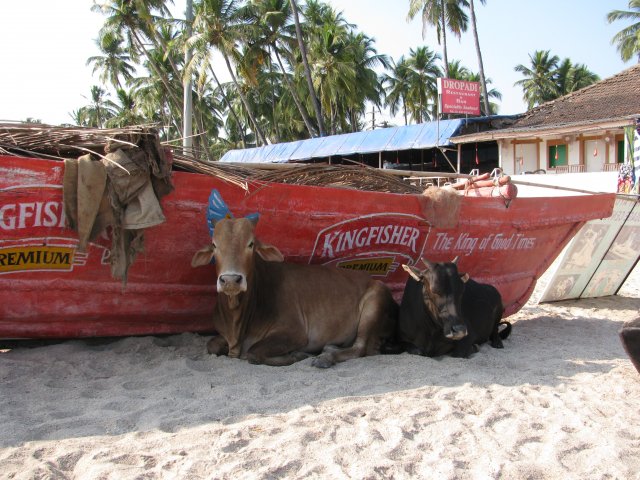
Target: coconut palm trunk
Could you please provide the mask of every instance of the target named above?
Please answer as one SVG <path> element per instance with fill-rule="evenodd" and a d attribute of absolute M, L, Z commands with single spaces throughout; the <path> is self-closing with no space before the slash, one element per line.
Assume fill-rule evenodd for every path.
<path fill-rule="evenodd" d="M 305 44 L 303 40 L 302 31 L 299 20 L 298 6 L 296 0 L 291 0 L 291 4 L 293 13 L 297 40 L 299 46 L 310 95 L 315 112 L 318 125 L 319 134 L 321 137 L 325 135 L 325 131 L 321 111 L 320 104 L 313 85 L 313 80 L 311 76 L 311 71 L 308 63 Z"/>
<path fill-rule="evenodd" d="M 260 141 L 262 145 L 267 145 L 267 142 L 261 129 L 258 124 L 254 114 L 247 99 L 242 90 L 233 71 L 233 68 L 226 52 L 221 51 L 229 72 L 238 94 L 250 120 L 253 126 L 254 131 L 257 137 Z"/>
<path fill-rule="evenodd" d="M 444 74 L 447 79 L 449 75 L 449 66 L 447 48 L 446 26 L 445 9 L 445 0 L 441 0 L 440 14 L 441 20 L 440 19 L 441 24 L 440 28 L 441 28 L 443 44 L 443 52 Z"/>
<path fill-rule="evenodd" d="M 489 117 L 491 113 L 490 109 L 485 77 L 482 56 L 478 36 L 477 27 L 474 4 L 474 0 L 469 0 L 470 4 L 470 12 L 472 29 L 473 33 L 476 52 L 477 54 L 482 93 L 484 103 L 485 115 Z M 482 4 L 486 0 L 481 0 Z"/>
<path fill-rule="evenodd" d="M 295 103 L 301 115 L 309 133 L 310 137 L 316 137 L 315 132 L 308 114 L 306 109 L 300 99 L 291 80 L 287 74 L 280 56 L 278 50 L 276 46 L 274 46 L 274 52 L 279 65 L 283 73 L 283 77 Z"/>
<path fill-rule="evenodd" d="M 216 74 L 211 65 L 209 63 L 209 70 L 213 78 L 228 109 L 230 114 L 234 119 L 237 125 L 244 131 L 245 129 L 232 106 Z M 241 141 L 243 148 L 247 148 L 246 147 L 245 139 L 243 135 Z"/>
<path fill-rule="evenodd" d="M 163 84 L 167 94 L 174 108 L 178 111 L 182 111 L 182 101 L 175 94 L 170 86 L 170 82 L 167 76 L 155 63 L 145 46 L 144 42 L 138 36 L 137 32 L 133 31 L 133 37 L 136 43 L 136 47 L 143 52 L 144 56 L 148 61 L 148 64 Z M 182 122 L 178 122 L 180 131 L 182 132 L 183 128 Z"/>

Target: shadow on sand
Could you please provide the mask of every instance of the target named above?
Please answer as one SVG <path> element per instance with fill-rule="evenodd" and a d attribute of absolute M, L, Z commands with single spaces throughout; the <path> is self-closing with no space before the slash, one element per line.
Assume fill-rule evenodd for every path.
<path fill-rule="evenodd" d="M 503 350 L 492 349 L 487 343 L 470 359 L 441 358 L 435 359 L 406 354 L 369 357 L 348 361 L 327 370 L 315 369 L 309 359 L 287 367 L 270 367 L 250 364 L 242 360 L 211 356 L 204 353 L 207 337 L 191 334 L 160 337 L 72 340 L 61 342 L 12 342 L 11 351 L 0 354 L 0 409 L 3 413 L 3 430 L 8 434 L 0 436 L 0 446 L 5 447 L 29 441 L 118 434 L 156 429 L 169 432 L 214 422 L 233 423 L 241 421 L 249 415 L 272 415 L 341 398 L 373 396 L 416 389 L 427 389 L 423 394 L 430 397 L 442 389 L 452 389 L 469 384 L 480 387 L 500 386 L 518 388 L 525 385 L 556 386 L 571 382 L 574 376 L 585 374 L 599 376 L 609 372 L 627 358 L 618 337 L 621 322 L 580 317 L 567 318 L 560 314 L 517 320 Z"/>

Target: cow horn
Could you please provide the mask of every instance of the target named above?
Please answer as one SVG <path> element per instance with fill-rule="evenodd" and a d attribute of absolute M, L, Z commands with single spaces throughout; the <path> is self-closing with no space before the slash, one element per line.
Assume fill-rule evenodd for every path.
<path fill-rule="evenodd" d="M 461 275 L 461 281 L 464 283 L 468 282 L 469 278 L 469 274 L 468 273 L 464 273 L 466 274 Z"/>
<path fill-rule="evenodd" d="M 457 265 L 458 259 L 459 261 L 459 256 L 457 256 L 450 262 Z"/>
<path fill-rule="evenodd" d="M 409 273 L 410 276 L 415 280 L 419 282 L 421 281 L 422 277 L 421 278 L 421 273 L 417 268 L 404 264 L 402 264 L 402 268 Z"/>

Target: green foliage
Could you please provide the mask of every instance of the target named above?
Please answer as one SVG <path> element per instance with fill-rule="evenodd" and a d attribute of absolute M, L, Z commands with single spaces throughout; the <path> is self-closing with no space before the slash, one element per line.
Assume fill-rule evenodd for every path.
<path fill-rule="evenodd" d="M 609 23 L 628 20 L 635 22 L 630 25 L 619 32 L 612 38 L 612 43 L 615 43 L 623 61 L 627 61 L 636 55 L 638 58 L 638 62 L 640 62 L 640 0 L 629 0 L 629 11 L 613 10 L 606 16 Z"/>
<path fill-rule="evenodd" d="M 435 27 L 444 47 L 444 59 L 428 45 L 413 48 L 395 62 L 376 50 L 374 40 L 323 0 L 193 0 L 194 18 L 191 23 L 171 17 L 165 0 L 105 0 L 91 8 L 105 17 L 96 41 L 100 54 L 86 60 L 103 84 L 92 87 L 89 101 L 71 114 L 76 124 L 97 127 L 154 124 L 160 127 L 164 139 L 179 143 L 182 135 L 184 87 L 191 80 L 194 149 L 209 159 L 216 159 L 227 149 L 308 138 L 319 135 L 357 131 L 365 127 L 367 109 L 386 107 L 393 115 L 402 113 L 405 123 L 426 121 L 434 117 L 437 98 L 436 80 L 448 68 L 450 77 L 479 82 L 479 75 L 456 61 L 446 62 L 446 32 L 459 38 L 469 27 L 476 28 L 466 15 L 472 4 L 467 0 L 409 0 L 409 18 L 421 15 L 424 27 Z M 519 82 L 532 106 L 557 94 L 581 88 L 598 78 L 583 65 L 563 62 L 548 53 L 536 52 L 532 68 L 519 65 L 525 78 Z M 494 101 L 501 100 L 500 92 L 490 88 L 487 99 Z M 306 52 L 307 68 L 300 47 L 299 38 Z M 491 114 L 497 112 L 497 103 L 490 103 Z"/>
<path fill-rule="evenodd" d="M 574 64 L 567 58 L 561 61 L 559 57 L 551 54 L 549 50 L 537 51 L 530 55 L 530 66 L 519 64 L 514 69 L 525 77 L 513 84 L 519 86 L 523 89 L 523 98 L 527 103 L 529 109 L 541 104 L 555 99 L 599 81 L 599 77 L 588 69 L 584 64 Z"/>

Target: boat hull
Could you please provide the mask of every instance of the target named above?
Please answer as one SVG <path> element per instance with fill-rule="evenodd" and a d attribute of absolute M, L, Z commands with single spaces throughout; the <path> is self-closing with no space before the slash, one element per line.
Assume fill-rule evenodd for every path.
<path fill-rule="evenodd" d="M 66 226 L 62 203 L 63 162 L 0 155 L 0 338 L 56 338 L 158 334 L 213 331 L 211 320 L 215 303 L 215 267 L 191 268 L 192 254 L 210 242 L 206 216 L 207 202 L 212 189 L 216 189 L 235 217 L 259 213 L 257 232 L 262 241 L 277 246 L 289 261 L 361 269 L 388 284 L 399 301 L 407 276 L 400 265 L 418 263 L 423 256 L 433 261 L 447 261 L 459 256 L 459 268 L 477 280 L 495 285 L 502 294 L 506 317 L 518 311 L 527 301 L 538 279 L 581 226 L 588 220 L 610 216 L 616 195 L 606 194 L 560 197 L 516 198 L 507 203 L 500 197 L 463 197 L 453 225 L 442 221 L 430 198 L 420 195 L 405 195 L 279 184 L 248 184 L 246 189 L 211 176 L 176 171 L 171 175 L 176 190 L 161 200 L 167 222 L 145 230 L 145 247 L 130 269 L 126 286 L 111 276 L 109 261 L 110 238 L 106 232 L 90 243 L 85 253 L 77 251 L 77 234 Z"/>

